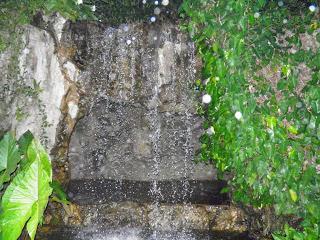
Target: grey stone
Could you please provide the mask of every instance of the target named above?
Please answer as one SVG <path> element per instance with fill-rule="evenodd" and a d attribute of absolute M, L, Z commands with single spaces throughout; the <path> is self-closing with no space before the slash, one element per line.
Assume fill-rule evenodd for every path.
<path fill-rule="evenodd" d="M 78 49 L 73 61 L 82 65 L 83 69 L 77 78 L 86 94 L 81 101 L 81 108 L 84 116 L 77 124 L 71 138 L 69 158 L 72 179 L 91 178 L 120 179 L 143 181 L 177 179 L 215 179 L 215 173 L 211 166 L 200 165 L 196 166 L 192 161 L 195 156 L 198 138 L 202 131 L 201 120 L 195 113 L 195 104 L 191 86 L 195 80 L 196 62 L 194 46 L 186 34 L 180 32 L 177 26 L 169 21 L 164 24 L 153 26 L 143 23 L 127 24 L 124 32 L 122 26 L 115 28 L 106 26 L 88 25 L 77 25 L 71 24 L 68 31 L 62 38 L 66 47 L 76 45 Z M 128 45 L 126 39 L 132 39 L 133 35 L 134 39 Z"/>
<path fill-rule="evenodd" d="M 136 237 L 140 236 L 142 240 L 152 239 L 156 240 L 165 239 L 160 237 L 164 233 L 170 233 L 176 236 L 176 232 L 185 233 L 187 237 L 189 233 L 208 234 L 209 237 L 211 233 L 214 237 L 224 236 L 220 239 L 249 239 L 246 236 L 247 231 L 246 218 L 242 211 L 232 206 L 220 205 L 222 206 L 210 206 L 195 204 L 174 204 L 176 205 L 161 204 L 157 205 L 153 204 L 127 202 L 117 203 L 81 206 L 79 210 L 82 220 L 81 229 L 78 233 L 78 237 L 72 239 L 89 239 L 79 234 L 89 229 L 87 236 L 93 237 L 95 232 L 101 236 L 110 237 L 107 233 L 113 229 L 122 233 L 126 232 L 125 229 L 130 230 L 140 230 Z M 70 222 L 66 224 L 65 229 L 79 227 L 78 223 Z M 159 236 L 155 238 L 149 238 L 148 235 L 144 235 L 141 231 L 147 231 Z M 118 239 L 131 239 L 126 236 Z M 52 230 L 57 229 L 53 223 Z M 219 239 L 221 238 L 204 238 L 207 239 Z M 180 238 L 183 239 L 196 239 L 194 238 Z"/>
<path fill-rule="evenodd" d="M 0 63 L 1 67 L 0 76 L 1 97 L 0 116 L 2 120 L 0 127 L 0 132 L 11 130 L 15 132 L 18 137 L 29 129 L 36 137 L 40 138 L 50 152 L 55 143 L 56 131 L 61 116 L 60 107 L 63 95 L 65 94 L 65 80 L 60 68 L 58 57 L 55 53 L 55 48 L 54 41 L 48 32 L 35 27 L 27 25 L 23 29 L 20 46 L 12 46 L 17 49 L 10 48 L 5 52 L 0 54 Z"/>

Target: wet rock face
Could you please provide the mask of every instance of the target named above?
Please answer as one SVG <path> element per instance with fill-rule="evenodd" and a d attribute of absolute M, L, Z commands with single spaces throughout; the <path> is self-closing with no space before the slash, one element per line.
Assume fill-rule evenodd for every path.
<path fill-rule="evenodd" d="M 183 1 L 181 0 L 161 1 L 163 0 L 154 1 L 132 0 L 119 0 L 115 1 L 111 0 L 106 0 L 102 1 L 95 1 L 96 9 L 96 14 L 98 18 L 106 22 L 111 24 L 118 25 L 119 23 L 145 21 L 149 20 L 151 16 L 155 16 L 163 18 L 169 18 L 176 19 L 177 14 L 180 6 Z M 156 1 L 159 4 L 155 4 Z M 157 14 L 161 13 L 160 16 Z"/>
<path fill-rule="evenodd" d="M 192 204 L 188 205 L 182 204 L 177 204 L 173 205 L 163 204 L 158 205 L 143 203 L 122 202 L 118 203 L 80 206 L 79 212 L 83 219 L 82 223 L 68 223 L 66 227 L 62 229 L 57 226 L 53 232 L 46 239 L 117 239 L 126 240 L 130 239 L 145 240 L 169 240 L 176 239 L 187 240 L 222 239 L 220 240 L 240 239 L 244 240 L 248 239 L 247 234 L 246 218 L 243 212 L 235 207 L 223 205 L 221 206 L 212 206 L 197 204 Z"/>
<path fill-rule="evenodd" d="M 0 116 L 1 120 L 0 127 L 0 135 L 9 130 L 14 131 L 18 137 L 27 130 L 32 131 L 35 136 L 39 138 L 49 151 L 55 143 L 56 129 L 60 119 L 60 106 L 62 98 L 65 93 L 65 88 L 64 77 L 60 68 L 58 58 L 55 52 L 54 42 L 49 33 L 33 26 L 24 26 L 20 44 L 9 49 L 5 52 L 0 54 Z"/>
<path fill-rule="evenodd" d="M 69 158 L 71 173 L 71 179 L 97 178 L 137 180 L 139 181 L 188 178 L 193 179 L 212 179 L 215 175 L 210 167 L 196 166 L 192 161 L 201 130 L 201 119 L 195 115 L 195 105 L 192 93 L 192 85 L 196 76 L 197 69 L 193 43 L 189 41 L 187 35 L 180 32 L 176 24 L 170 22 L 160 25 L 153 25 L 140 23 L 121 25 L 117 28 L 100 25 L 70 25 L 68 33 L 64 37 L 69 46 L 78 46 L 73 60 L 83 69 L 78 79 L 85 93 L 80 105 L 84 116 L 79 121 L 72 136 L 69 148 Z"/>
<path fill-rule="evenodd" d="M 13 100 L 12 91 L 13 93 L 12 84 L 10 80 L 9 80 L 7 76 L 8 74 L 8 70 L 10 62 L 10 55 L 9 51 L 4 53 L 0 54 L 0 72 L 1 76 L 0 87 L 1 90 L 0 95 L 0 116 L 2 120 L 1 119 L 0 126 L 0 136 L 2 136 L 6 131 L 10 130 L 12 124 L 11 122 L 12 117 L 13 119 L 13 114 L 10 110 Z"/>

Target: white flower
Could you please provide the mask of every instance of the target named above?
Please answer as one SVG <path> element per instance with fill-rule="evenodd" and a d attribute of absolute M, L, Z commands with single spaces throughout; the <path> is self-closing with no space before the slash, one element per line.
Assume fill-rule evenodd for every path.
<path fill-rule="evenodd" d="M 162 5 L 167 6 L 169 4 L 169 0 L 162 0 Z"/>
<path fill-rule="evenodd" d="M 210 78 L 207 78 L 204 82 L 205 86 L 206 85 L 210 82 Z"/>
<path fill-rule="evenodd" d="M 145 4 L 146 4 L 146 0 L 143 0 L 142 3 Z"/>
<path fill-rule="evenodd" d="M 278 1 L 278 6 L 280 7 L 284 6 L 284 2 L 282 1 Z"/>
<path fill-rule="evenodd" d="M 126 41 L 127 45 L 130 45 L 132 41 L 129 39 Z"/>
<path fill-rule="evenodd" d="M 257 11 L 254 15 L 254 18 L 259 18 L 260 17 L 260 13 L 258 12 Z"/>
<path fill-rule="evenodd" d="M 316 10 L 316 6 L 315 5 L 311 5 L 310 4 L 309 9 L 311 12 L 315 12 Z"/>
<path fill-rule="evenodd" d="M 157 1 L 154 2 L 156 6 L 157 5 L 160 3 Z"/>
<path fill-rule="evenodd" d="M 213 126 L 211 126 L 211 127 L 206 130 L 208 131 L 206 131 L 208 135 L 216 134 L 215 133 L 215 131 Z"/>
<path fill-rule="evenodd" d="M 132 40 L 135 41 L 136 39 L 136 37 L 132 37 Z"/>
<path fill-rule="evenodd" d="M 96 10 L 96 6 L 94 4 L 91 8 L 91 9 L 94 13 Z"/>
<path fill-rule="evenodd" d="M 212 99 L 210 95 L 208 94 L 206 94 L 202 96 L 202 102 L 206 104 L 209 104 L 210 103 Z"/>
<path fill-rule="evenodd" d="M 153 15 L 150 19 L 151 22 L 155 22 L 156 21 L 156 17 L 154 16 Z"/>
<path fill-rule="evenodd" d="M 287 24 L 288 22 L 288 20 L 287 19 L 283 19 L 283 24 Z"/>
<path fill-rule="evenodd" d="M 83 4 L 83 0 L 77 0 L 77 4 L 80 5 L 78 4 Z"/>
<path fill-rule="evenodd" d="M 235 118 L 238 120 L 242 119 L 242 113 L 238 111 L 235 113 Z"/>

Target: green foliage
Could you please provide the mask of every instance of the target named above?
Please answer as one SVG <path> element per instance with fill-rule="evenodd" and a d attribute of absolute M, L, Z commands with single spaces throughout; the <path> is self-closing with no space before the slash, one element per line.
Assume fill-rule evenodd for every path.
<path fill-rule="evenodd" d="M 1 235 L 2 239 L 10 240 L 11 239 L 18 239 L 25 225 L 31 239 L 34 239 L 38 224 L 41 223 L 43 214 L 48 202 L 48 199 L 51 194 L 52 190 L 49 184 L 52 180 L 52 174 L 51 163 L 48 155 L 41 145 L 36 140 L 32 140 L 28 148 L 26 158 L 27 162 L 15 177 L 4 193 L 1 203 L 2 212 L 0 216 Z"/>
<path fill-rule="evenodd" d="M 16 169 L 19 162 L 21 158 L 18 148 L 18 147 L 14 138 L 10 133 L 7 133 L 0 142 L 0 190 L 2 189 L 3 185 L 3 183 L 7 182 L 10 180 L 10 176 Z"/>
<path fill-rule="evenodd" d="M 64 190 L 64 189 L 60 183 L 58 181 L 54 180 L 50 183 L 51 188 L 53 189 L 53 193 L 52 200 L 58 202 L 62 204 L 66 204 L 66 205 L 70 204 L 68 197 Z"/>
<path fill-rule="evenodd" d="M 30 238 L 34 240 L 38 224 L 42 222 L 43 214 L 48 202 L 49 197 L 54 190 L 53 199 L 65 205 L 69 203 L 66 195 L 61 185 L 57 182 L 52 180 L 52 171 L 51 162 L 47 153 L 38 141 L 36 141 L 30 131 L 25 132 L 18 141 L 9 133 L 4 136 L 0 143 L 0 154 L 1 180 L 5 179 L 1 184 L 8 181 L 12 178 L 10 183 L 5 190 L 1 200 L 0 227 L 0 240 L 17 240 L 25 226 Z"/>
<path fill-rule="evenodd" d="M 27 154 L 28 148 L 30 144 L 34 138 L 31 132 L 29 130 L 23 134 L 19 139 L 18 141 L 19 149 L 19 150 L 22 155 L 27 156 Z"/>
<path fill-rule="evenodd" d="M 284 235 L 273 235 L 279 239 L 319 239 L 320 215 L 319 211 L 320 207 L 320 127 L 320 86 L 319 81 L 320 75 L 319 20 L 314 12 L 308 11 L 309 4 L 298 0 L 284 1 L 245 0 L 231 1 L 185 0 L 181 8 L 181 14 L 189 20 L 183 27 L 192 37 L 203 60 L 203 80 L 197 80 L 195 84 L 200 95 L 209 94 L 213 100 L 208 104 L 199 105 L 198 112 L 205 117 L 204 129 L 212 128 L 214 131 L 201 137 L 201 153 L 198 160 L 214 163 L 221 173 L 231 172 L 233 177 L 230 181 L 234 199 L 258 208 L 273 206 L 277 214 L 294 215 L 305 220 L 301 225 L 303 232 L 288 227 Z"/>

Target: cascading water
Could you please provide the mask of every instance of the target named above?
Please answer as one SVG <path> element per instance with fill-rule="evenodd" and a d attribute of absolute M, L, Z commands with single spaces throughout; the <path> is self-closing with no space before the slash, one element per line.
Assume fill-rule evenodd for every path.
<path fill-rule="evenodd" d="M 53 233 L 50 239 L 62 239 L 123 240 L 201 240 L 210 239 L 213 231 L 222 232 L 219 222 L 224 211 L 212 204 L 221 204 L 227 200 L 227 196 L 219 193 L 224 184 L 215 179 L 215 173 L 211 166 L 195 165 L 193 161 L 199 136 L 202 132 L 202 121 L 195 113 L 195 104 L 192 87 L 197 75 L 198 61 L 194 54 L 195 50 L 187 35 L 180 32 L 176 22 L 172 20 L 164 20 L 158 23 L 136 23 L 124 24 L 114 27 L 102 24 L 70 23 L 66 28 L 62 38 L 63 49 L 71 49 L 74 53 L 72 60 L 80 69 L 77 83 L 82 92 L 80 100 L 80 117 L 72 134 L 69 146 L 70 179 L 68 191 L 72 201 L 78 205 L 81 224 L 66 223 L 69 230 Z"/>

